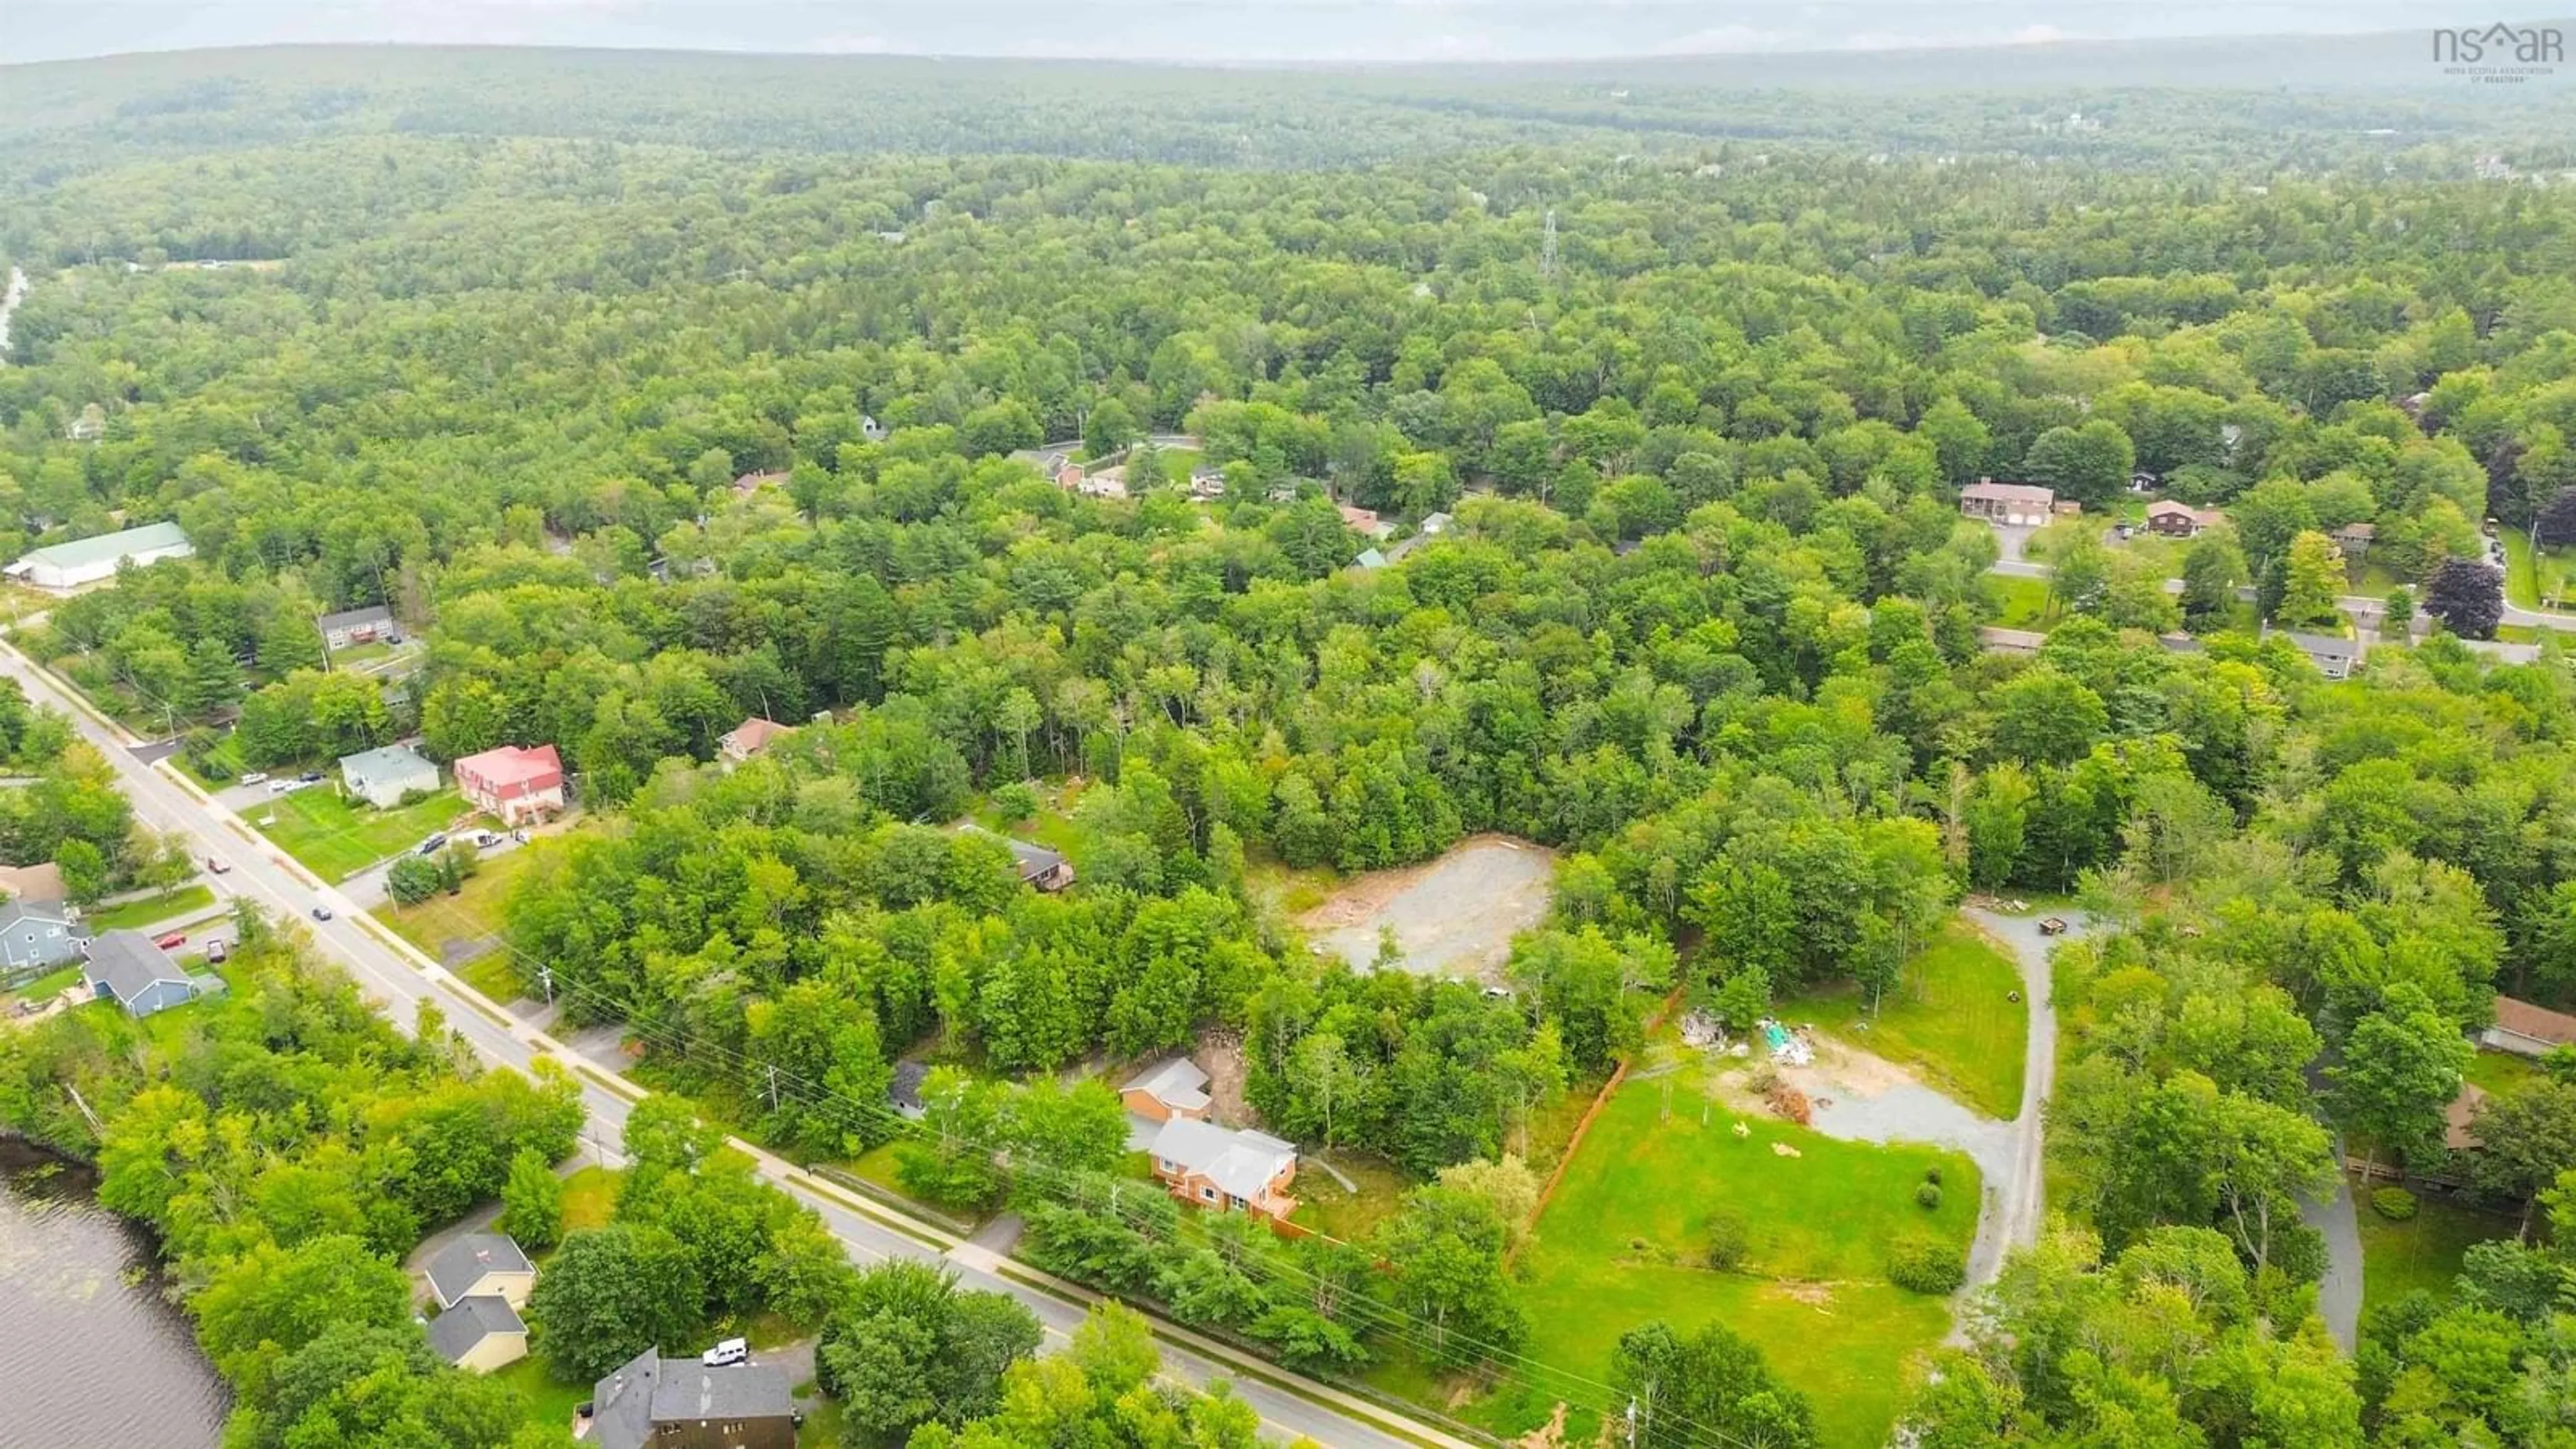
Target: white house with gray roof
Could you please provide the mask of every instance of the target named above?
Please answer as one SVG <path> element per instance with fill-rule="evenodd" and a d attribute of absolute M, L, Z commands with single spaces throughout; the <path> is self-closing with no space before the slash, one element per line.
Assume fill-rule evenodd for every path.
<path fill-rule="evenodd" d="M 364 751 L 340 759 L 338 763 L 348 792 L 383 810 L 401 805 L 408 796 L 433 794 L 441 787 L 437 766 L 408 745 L 397 744 Z"/>
<path fill-rule="evenodd" d="M 162 522 L 32 550 L 0 572 L 39 588 L 66 591 L 112 579 L 121 565 L 130 561 L 139 568 L 164 559 L 191 557 L 193 546 L 177 522 Z"/>
<path fill-rule="evenodd" d="M 1292 1144 L 1257 1131 L 1239 1131 L 1184 1117 L 1172 1117 L 1157 1131 L 1149 1148 L 1154 1173 L 1175 1196 L 1213 1210 L 1237 1209 L 1282 1219 L 1294 1212 L 1297 1201 L 1285 1194 L 1295 1175 L 1298 1156 Z"/>

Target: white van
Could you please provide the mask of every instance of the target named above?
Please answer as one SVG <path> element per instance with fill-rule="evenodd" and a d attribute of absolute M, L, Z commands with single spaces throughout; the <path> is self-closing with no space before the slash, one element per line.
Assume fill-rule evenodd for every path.
<path fill-rule="evenodd" d="M 710 1367 L 732 1366 L 745 1363 L 748 1358 L 748 1344 L 746 1338 L 736 1337 L 724 1340 L 702 1354 L 702 1365 Z"/>

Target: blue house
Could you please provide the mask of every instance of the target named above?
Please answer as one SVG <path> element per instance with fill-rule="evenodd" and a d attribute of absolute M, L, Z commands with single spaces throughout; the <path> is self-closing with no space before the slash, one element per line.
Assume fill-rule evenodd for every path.
<path fill-rule="evenodd" d="M 90 945 L 86 975 L 96 998 L 114 1000 L 130 1014 L 139 1018 L 193 1000 L 203 988 L 142 933 L 130 930 L 112 930 L 97 937 Z"/>
<path fill-rule="evenodd" d="M 78 960 L 87 934 L 61 903 L 20 900 L 0 902 L 0 977 L 60 966 Z"/>

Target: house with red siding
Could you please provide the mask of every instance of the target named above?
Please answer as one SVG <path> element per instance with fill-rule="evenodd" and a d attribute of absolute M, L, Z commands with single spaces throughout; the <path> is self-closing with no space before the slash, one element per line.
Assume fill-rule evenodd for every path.
<path fill-rule="evenodd" d="M 532 749 L 507 745 L 456 760 L 452 769 L 457 787 L 467 801 L 514 827 L 562 810 L 565 806 L 564 773 L 557 749 L 552 744 Z"/>

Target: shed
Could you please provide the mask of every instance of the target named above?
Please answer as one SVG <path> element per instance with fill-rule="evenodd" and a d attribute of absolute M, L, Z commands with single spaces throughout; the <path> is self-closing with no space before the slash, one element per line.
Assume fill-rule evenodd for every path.
<path fill-rule="evenodd" d="M 509 1301 L 496 1293 L 467 1296 L 443 1311 L 426 1326 L 430 1344 L 447 1362 L 470 1371 L 486 1374 L 526 1357 L 529 1329 Z"/>

